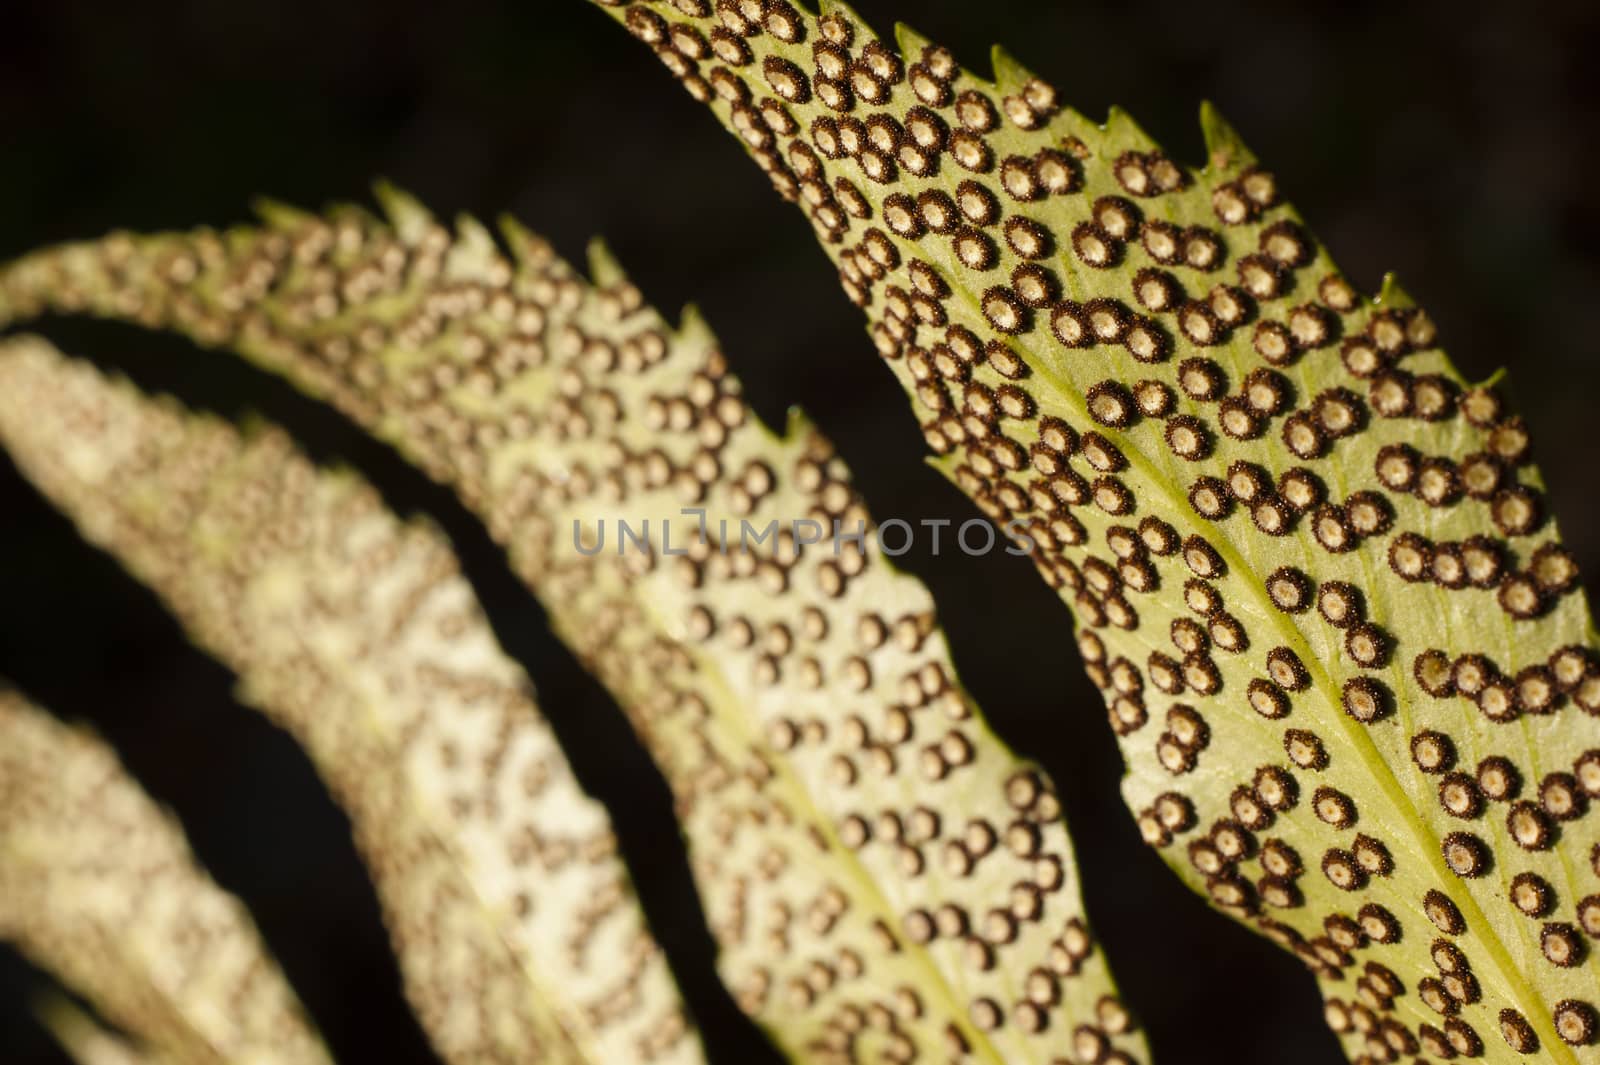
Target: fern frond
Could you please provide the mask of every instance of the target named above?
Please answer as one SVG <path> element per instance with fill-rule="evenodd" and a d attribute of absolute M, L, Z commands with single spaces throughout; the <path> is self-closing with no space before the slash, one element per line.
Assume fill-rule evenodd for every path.
<path fill-rule="evenodd" d="M 82 1061 L 110 1061 L 113 1046 L 123 1046 L 137 1060 L 183 1065 L 242 1064 L 327 1065 L 328 1055 L 239 900 L 218 887 L 197 864 L 180 827 L 122 768 L 112 748 L 86 730 L 65 726 L 11 690 L 0 690 L 0 936 L 89 1000 L 103 1015 L 142 1045 L 138 1049 L 110 1035 L 91 1040 L 88 1029 L 66 1025 L 65 1002 L 45 1012 L 65 1044 Z"/>
<path fill-rule="evenodd" d="M 1054 89 L 997 50 L 990 82 L 905 27 L 883 42 L 846 5 L 826 0 L 817 16 L 779 0 L 600 0 L 739 136 L 784 196 L 801 204 L 870 324 L 875 346 L 911 395 L 937 465 L 997 520 L 1024 524 L 1040 571 L 1075 611 L 1080 649 L 1106 698 L 1130 768 L 1124 792 L 1147 837 L 1192 886 L 1301 956 L 1323 980 L 1329 1019 L 1352 1055 L 1394 1051 L 1595 1061 L 1600 979 L 1585 955 L 1600 922 L 1592 797 L 1600 797 L 1600 688 L 1591 618 L 1529 462 L 1527 430 L 1492 387 L 1465 382 L 1439 348 L 1434 325 L 1390 279 L 1375 301 L 1358 297 L 1249 151 L 1211 107 L 1201 112 L 1209 159 L 1200 171 L 1175 163 L 1120 110 L 1099 125 L 1064 107 Z"/>
<path fill-rule="evenodd" d="M 450 1062 L 693 1063 L 704 1060 L 662 956 L 644 924 L 603 809 L 581 791 L 519 668 L 500 651 L 447 542 L 422 522 L 401 523 L 355 475 L 320 472 L 275 430 L 248 434 L 136 393 L 26 337 L 0 346 L 0 434 L 21 468 L 97 542 L 164 597 L 195 640 L 240 674 L 242 696 L 296 736 L 347 813 L 379 891 L 411 1000 L 440 1053 Z"/>
<path fill-rule="evenodd" d="M 796 416 L 784 437 L 773 435 L 745 405 L 711 334 L 695 314 L 672 329 L 597 248 L 588 283 L 530 234 L 507 224 L 513 262 L 470 220 L 452 237 L 408 200 L 387 192 L 390 225 L 350 211 L 325 221 L 275 207 L 264 229 L 125 239 L 49 251 L 8 271 L 0 284 L 15 309 L 62 305 L 175 328 L 209 343 L 228 345 L 337 405 L 463 495 L 545 603 L 558 630 L 624 706 L 673 788 L 725 977 L 741 1005 L 802 1060 L 964 1060 L 1045 1065 L 1064 1051 L 1111 1063 L 1143 1059 L 1146 1051 L 1085 922 L 1073 855 L 1051 784 L 1000 744 L 959 686 L 926 589 L 892 569 L 876 543 L 832 538 L 869 529 L 867 513 L 828 443 Z M 618 520 L 648 532 L 649 548 L 618 549 Z"/>

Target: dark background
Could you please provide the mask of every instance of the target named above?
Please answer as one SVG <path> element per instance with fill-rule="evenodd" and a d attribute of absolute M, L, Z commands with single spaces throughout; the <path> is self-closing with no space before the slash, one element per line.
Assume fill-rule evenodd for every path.
<path fill-rule="evenodd" d="M 242 220 L 257 193 L 308 206 L 364 197 L 371 177 L 388 175 L 442 213 L 511 211 L 576 258 L 590 234 L 605 233 L 650 300 L 669 310 L 693 298 L 705 309 L 757 409 L 770 421 L 797 402 L 838 442 L 879 517 L 966 516 L 966 503 L 924 466 L 908 405 L 878 362 L 807 226 L 641 46 L 583 1 L 251 0 L 14 3 L 0 10 L 0 257 L 121 226 L 145 229 Z M 1231 118 L 1364 289 L 1393 267 L 1434 315 L 1459 363 L 1472 376 L 1508 364 L 1580 565 L 1595 574 L 1600 512 L 1594 504 L 1598 207 L 1593 65 L 1598 21 L 1592 5 L 1506 5 L 1479 17 L 1458 4 L 1347 4 L 1320 12 L 1229 0 L 1123 3 L 860 1 L 861 11 L 882 29 L 898 14 L 981 70 L 990 41 L 1002 40 L 1090 116 L 1119 102 L 1183 159 L 1200 159 L 1196 104 L 1208 96 Z M 342 822 L 293 745 L 230 700 L 230 676 L 188 646 L 151 597 L 77 537 L 0 458 L 0 672 L 65 716 L 95 722 L 153 794 L 176 809 L 216 879 L 244 897 L 340 1060 L 400 1064 L 433 1060 L 403 1004 L 374 903 Z M 1311 983 L 1288 958 L 1206 910 L 1142 847 L 1115 791 L 1121 765 L 1097 699 L 1071 657 L 1066 614 L 1024 562 L 907 556 L 940 599 L 962 674 L 1005 736 L 1049 767 L 1062 790 L 1085 869 L 1091 912 L 1165 1062 L 1337 1062 Z M 61 345 L 219 413 L 261 412 L 291 428 L 317 456 L 356 462 L 401 510 L 428 509 L 454 536 L 505 645 L 528 665 L 586 783 L 611 806 L 645 901 L 703 1026 L 716 1065 L 776 1060 L 721 993 L 662 787 L 610 702 L 554 640 L 484 534 L 453 500 L 334 416 L 233 359 L 112 325 L 50 320 L 41 327 Z M 26 1063 L 62 1061 L 25 1008 L 42 977 L 0 950 L 0 1058 Z"/>

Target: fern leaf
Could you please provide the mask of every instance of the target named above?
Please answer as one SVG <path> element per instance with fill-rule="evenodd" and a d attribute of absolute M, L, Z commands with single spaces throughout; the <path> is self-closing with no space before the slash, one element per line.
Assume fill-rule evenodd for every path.
<path fill-rule="evenodd" d="M 842 3 L 825 2 L 818 17 L 778 0 L 601 1 L 737 133 L 780 190 L 808 213 L 883 356 L 912 397 L 937 465 L 995 519 L 1024 525 L 1040 571 L 1074 609 L 1080 649 L 1105 695 L 1130 768 L 1124 792 L 1147 837 L 1191 885 L 1298 954 L 1323 980 L 1329 1020 L 1353 1055 L 1396 1051 L 1594 1061 L 1600 989 L 1585 952 L 1600 923 L 1589 799 L 1600 795 L 1600 692 L 1590 615 L 1529 463 L 1527 432 L 1491 386 L 1465 382 L 1439 348 L 1434 325 L 1391 280 L 1374 301 L 1358 297 L 1248 150 L 1211 107 L 1201 111 L 1209 158 L 1201 171 L 1176 164 L 1120 110 L 1100 126 L 1063 107 L 1053 88 L 998 51 L 991 82 L 959 68 L 949 52 L 900 27 L 896 44 L 880 40 Z"/>
<path fill-rule="evenodd" d="M 243 1062 L 325 1065 L 330 1059 L 238 899 L 220 889 L 197 864 L 179 826 L 121 767 L 112 748 L 85 730 L 67 727 L 10 690 L 0 690 L 0 938 L 13 941 L 24 954 L 85 996 L 109 1019 L 144 1046 L 125 1050 L 136 1059 L 187 1065 L 221 1065 Z M 121 1040 L 67 1024 L 64 1003 L 43 1014 L 80 1061 L 108 1061 Z"/>
<path fill-rule="evenodd" d="M 513 262 L 470 220 L 453 237 L 391 190 L 389 225 L 349 212 L 326 221 L 273 207 L 266 228 L 110 241 L 48 251 L 9 270 L 0 285 L 17 311 L 53 304 L 173 327 L 211 343 L 228 345 L 333 402 L 457 490 L 485 519 L 566 639 L 621 702 L 672 786 L 728 986 L 785 1049 L 802 1060 L 945 1060 L 1047 1064 L 1071 1045 L 1081 1057 L 1115 1063 L 1143 1059 L 1146 1051 L 1084 920 L 1073 855 L 1049 781 L 1002 746 L 959 686 L 926 589 L 891 568 L 877 544 L 832 537 L 866 531 L 869 518 L 831 446 L 797 416 L 781 438 L 757 421 L 698 316 L 670 328 L 598 248 L 587 283 L 533 236 L 508 223 Z M 619 549 L 619 520 L 650 542 Z"/>
<path fill-rule="evenodd" d="M 382 899 L 412 1002 L 440 1053 L 453 1063 L 514 1061 L 571 1063 L 650 1062 L 691 1065 L 703 1058 L 659 949 L 646 931 L 603 809 L 583 793 L 532 699 L 526 676 L 499 648 L 445 540 L 424 523 L 400 523 L 353 474 L 320 472 L 273 430 L 250 435 L 152 400 L 26 338 L 9 344 L 0 356 L 0 433 L 21 466 L 85 531 L 164 597 L 197 641 L 240 674 L 242 695 L 297 738 L 347 812 Z"/>

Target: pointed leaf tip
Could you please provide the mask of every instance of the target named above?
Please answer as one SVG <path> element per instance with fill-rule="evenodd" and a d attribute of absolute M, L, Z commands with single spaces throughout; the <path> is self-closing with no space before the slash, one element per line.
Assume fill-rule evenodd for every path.
<path fill-rule="evenodd" d="M 915 62 L 926 48 L 930 46 L 933 42 L 907 23 L 898 21 L 894 24 L 894 36 L 901 55 L 909 62 Z"/>
<path fill-rule="evenodd" d="M 784 438 L 787 441 L 792 441 L 811 429 L 814 423 L 799 404 L 789 405 L 786 411 Z"/>
<path fill-rule="evenodd" d="M 1415 306 L 1415 300 L 1404 287 L 1396 272 L 1390 271 L 1385 273 L 1376 301 L 1379 306 L 1390 309 L 1406 309 Z"/>
<path fill-rule="evenodd" d="M 1003 46 L 997 44 L 991 48 L 991 60 L 995 85 L 998 90 L 1009 93 L 1019 90 L 1025 83 L 1034 78 L 1033 72 Z"/>
<path fill-rule="evenodd" d="M 433 216 L 421 202 L 396 184 L 385 177 L 374 181 L 374 196 L 396 230 L 403 238 L 432 224 Z"/>
<path fill-rule="evenodd" d="M 1244 143 L 1241 137 L 1212 101 L 1206 100 L 1200 104 L 1200 122 L 1206 149 L 1205 167 L 1223 170 L 1241 169 L 1255 163 L 1255 157 Z"/>
<path fill-rule="evenodd" d="M 472 248 L 493 248 L 496 243 L 492 234 L 486 226 L 470 214 L 463 212 L 456 215 L 455 228 L 459 242 Z"/>
<path fill-rule="evenodd" d="M 603 237 L 594 237 L 587 246 L 587 256 L 591 281 L 597 287 L 603 288 L 621 283 L 627 280 L 626 272 L 614 255 Z"/>
<path fill-rule="evenodd" d="M 525 267 L 535 264 L 550 254 L 549 246 L 542 237 L 527 228 L 511 213 L 502 213 L 497 219 L 500 236 L 519 264 Z"/>
<path fill-rule="evenodd" d="M 258 196 L 251 201 L 251 210 L 262 222 L 274 226 L 292 227 L 314 217 L 301 209 L 272 197 Z"/>
<path fill-rule="evenodd" d="M 677 333 L 680 339 L 685 342 L 697 342 L 715 343 L 715 334 L 697 303 L 690 302 L 685 304 L 680 312 Z"/>

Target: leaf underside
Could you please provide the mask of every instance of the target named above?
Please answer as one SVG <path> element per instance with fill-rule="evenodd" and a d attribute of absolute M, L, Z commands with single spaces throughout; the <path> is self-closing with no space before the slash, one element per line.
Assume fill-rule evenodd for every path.
<path fill-rule="evenodd" d="M 277 431 L 247 433 L 153 400 L 27 337 L 0 346 L 0 435 L 24 472 L 82 528 L 162 596 L 196 641 L 240 674 L 241 695 L 297 738 L 346 812 L 379 892 L 411 1002 L 440 1054 L 451 1063 L 640 1061 L 688 1065 L 705 1061 L 661 953 L 646 929 L 603 808 L 583 793 L 534 701 L 525 673 L 500 650 L 447 542 L 425 522 L 402 523 L 354 474 L 320 472 Z"/>
<path fill-rule="evenodd" d="M 1491 387 L 1464 382 L 1437 344 L 1434 325 L 1390 279 L 1376 300 L 1359 298 L 1247 150 L 1212 108 L 1201 111 L 1209 158 L 1200 171 L 1174 163 L 1121 111 L 1099 126 L 1059 104 L 1055 91 L 998 50 L 989 82 L 904 26 L 886 43 L 843 5 L 825 2 L 819 17 L 777 0 L 602 2 L 735 132 L 784 196 L 802 206 L 870 324 L 876 347 L 911 396 L 937 465 L 996 520 L 1020 523 L 1042 574 L 1073 609 L 1081 651 L 1106 700 L 1129 767 L 1124 792 L 1147 838 L 1194 888 L 1298 954 L 1320 978 L 1330 1022 L 1353 1057 L 1428 1054 L 1594 1061 L 1600 973 L 1587 954 L 1600 922 L 1592 797 L 1600 796 L 1600 686 L 1590 614 L 1530 463 L 1526 428 Z"/>
<path fill-rule="evenodd" d="M 154 802 L 124 770 L 110 747 L 86 730 L 65 726 L 12 691 L 0 691 L 0 938 L 12 941 L 25 955 L 81 994 L 140 1045 L 106 1033 L 62 998 L 40 1012 L 79 1062 L 143 1061 L 185 1065 L 222 1065 L 232 1062 L 326 1065 L 330 1059 L 240 901 L 217 886 L 199 867 L 176 820 Z"/>
<path fill-rule="evenodd" d="M 453 237 L 402 196 L 386 192 L 390 223 L 345 210 L 325 220 L 272 207 L 266 228 L 110 240 L 47 252 L 4 273 L 0 297 L 16 314 L 55 305 L 177 329 L 210 344 L 231 347 L 337 406 L 463 495 L 547 606 L 557 630 L 619 700 L 671 785 L 726 980 L 740 1004 L 797 1060 L 1055 1063 L 1063 1052 L 1110 1063 L 1145 1059 L 1144 1047 L 1084 921 L 1072 849 L 1049 781 L 1002 746 L 959 686 L 926 589 L 891 568 L 871 540 L 800 545 L 815 532 L 796 519 L 853 532 L 869 519 L 829 444 L 797 418 L 780 439 L 745 406 L 710 333 L 693 315 L 673 330 L 597 248 L 588 283 L 528 233 L 507 224 L 511 260 L 470 220 Z M 619 520 L 650 542 L 619 547 Z"/>

